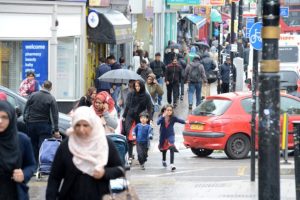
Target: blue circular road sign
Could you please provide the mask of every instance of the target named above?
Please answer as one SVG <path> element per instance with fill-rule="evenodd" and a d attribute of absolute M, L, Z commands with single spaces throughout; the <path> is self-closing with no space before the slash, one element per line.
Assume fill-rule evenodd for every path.
<path fill-rule="evenodd" d="M 262 41 L 261 34 L 262 26 L 262 22 L 257 22 L 253 24 L 250 30 L 249 35 L 249 39 L 250 43 L 254 49 L 259 50 L 263 49 L 262 48 Z"/>

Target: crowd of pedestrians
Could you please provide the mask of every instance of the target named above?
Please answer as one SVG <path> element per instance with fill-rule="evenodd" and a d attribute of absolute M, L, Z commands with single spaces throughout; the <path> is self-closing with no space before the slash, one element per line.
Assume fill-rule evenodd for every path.
<path fill-rule="evenodd" d="M 88 88 L 86 94 L 81 97 L 71 112 L 72 122 L 63 141 L 56 152 L 47 184 L 46 199 L 101 199 L 103 195 L 109 193 L 109 180 L 123 176 L 125 167 L 120 158 L 117 149 L 107 135 L 112 134 L 124 134 L 128 146 L 129 164 L 135 159 L 133 149 L 136 144 L 137 156 L 141 169 L 145 170 L 150 141 L 153 137 L 153 117 L 157 112 L 158 116 L 156 123 L 159 127 L 159 149 L 162 153 L 162 167 L 168 167 L 166 156 L 168 150 L 170 154 L 170 170 L 175 171 L 174 154 L 176 153 L 174 123 L 187 123 L 174 115 L 174 110 L 183 99 L 185 94 L 185 84 L 187 88 L 189 109 L 193 108 L 194 94 L 196 98 L 196 107 L 200 104 L 205 96 L 210 95 L 210 84 L 216 79 L 213 75 L 216 70 L 217 66 L 212 56 L 207 51 L 200 55 L 194 47 L 184 51 L 179 50 L 171 41 L 164 54 L 164 61 L 160 52 L 156 53 L 154 59 L 149 58 L 148 52 L 138 50 L 134 52 L 132 65 L 128 64 L 124 57 L 120 57 L 118 63 L 114 55 L 99 59 L 99 65 L 95 72 L 94 86 Z M 26 134 L 17 131 L 16 111 L 7 101 L 5 96 L 0 95 L 0 199 L 29 199 L 27 183 L 38 168 L 39 150 L 45 138 L 61 138 L 58 127 L 58 107 L 55 98 L 51 95 L 52 83 L 46 79 L 40 86 L 33 72 L 27 72 L 27 76 L 20 85 L 19 94 L 28 99 L 23 113 L 26 126 Z M 142 79 L 138 80 L 128 80 L 127 84 L 100 81 L 98 78 L 110 70 L 127 69 L 136 71 Z M 235 77 L 235 68 L 227 57 L 225 62 L 219 68 L 219 76 L 222 92 L 229 92 L 230 73 L 233 72 Z M 117 133 L 117 127 L 121 125 L 121 131 Z M 166 94 L 167 104 L 162 99 Z"/>

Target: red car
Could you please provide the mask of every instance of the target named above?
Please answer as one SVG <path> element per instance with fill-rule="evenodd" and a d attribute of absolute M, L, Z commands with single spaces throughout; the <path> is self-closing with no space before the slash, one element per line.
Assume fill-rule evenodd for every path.
<path fill-rule="evenodd" d="M 224 150 L 227 156 L 232 159 L 238 159 L 245 158 L 249 154 L 250 146 L 251 124 L 252 97 L 250 92 L 237 92 L 235 93 L 227 93 L 208 97 L 197 107 L 196 107 L 188 117 L 189 122 L 185 125 L 183 133 L 184 141 L 184 145 L 192 150 L 192 152 L 198 156 L 203 157 L 210 155 L 215 150 Z M 292 121 L 296 120 L 300 121 L 300 99 L 291 95 L 281 94 L 280 105 L 281 115 L 284 111 L 288 113 L 288 148 L 293 149 L 293 128 Z M 282 114 L 281 117 L 280 127 L 282 125 Z"/>

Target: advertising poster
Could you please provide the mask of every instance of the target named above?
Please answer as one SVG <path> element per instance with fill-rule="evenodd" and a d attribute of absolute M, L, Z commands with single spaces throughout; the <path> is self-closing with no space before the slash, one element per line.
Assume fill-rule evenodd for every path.
<path fill-rule="evenodd" d="M 22 79 L 26 79 L 26 72 L 28 71 L 32 71 L 35 73 L 36 79 L 39 83 L 41 85 L 44 81 L 48 79 L 48 41 L 26 41 L 22 42 Z"/>

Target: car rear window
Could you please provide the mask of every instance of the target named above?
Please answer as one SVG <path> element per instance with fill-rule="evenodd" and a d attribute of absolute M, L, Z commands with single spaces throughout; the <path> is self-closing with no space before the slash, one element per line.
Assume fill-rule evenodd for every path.
<path fill-rule="evenodd" d="M 192 114 L 194 115 L 201 116 L 218 116 L 223 114 L 229 107 L 231 103 L 231 101 L 230 100 L 222 99 L 208 99 L 203 102 L 193 110 Z"/>
<path fill-rule="evenodd" d="M 278 48 L 279 54 L 280 63 L 281 62 L 285 62 L 283 63 L 292 62 L 297 63 L 298 61 L 298 47 L 296 46 L 291 46 L 289 47 L 280 47 Z"/>

